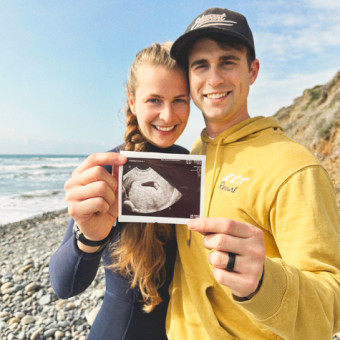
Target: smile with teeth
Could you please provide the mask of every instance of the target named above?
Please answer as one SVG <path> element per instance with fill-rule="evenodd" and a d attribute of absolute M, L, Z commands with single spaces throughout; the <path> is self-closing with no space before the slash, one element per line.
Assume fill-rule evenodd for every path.
<path fill-rule="evenodd" d="M 205 94 L 204 96 L 211 99 L 219 99 L 224 97 L 228 95 L 230 93 L 228 92 L 220 92 L 222 93 L 217 93 Z"/>
<path fill-rule="evenodd" d="M 156 129 L 161 131 L 165 131 L 165 132 L 173 130 L 176 126 L 177 125 L 169 126 L 159 126 L 155 125 L 155 127 Z"/>

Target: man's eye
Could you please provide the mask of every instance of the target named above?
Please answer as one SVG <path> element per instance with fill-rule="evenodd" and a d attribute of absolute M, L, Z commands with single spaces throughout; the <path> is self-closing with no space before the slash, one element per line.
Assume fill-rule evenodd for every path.
<path fill-rule="evenodd" d="M 232 65 L 235 63 L 232 61 L 223 61 L 222 64 L 223 66 L 227 66 Z"/>
<path fill-rule="evenodd" d="M 196 68 L 197 69 L 202 69 L 208 66 L 205 64 L 199 64 L 201 65 L 197 65 Z"/>

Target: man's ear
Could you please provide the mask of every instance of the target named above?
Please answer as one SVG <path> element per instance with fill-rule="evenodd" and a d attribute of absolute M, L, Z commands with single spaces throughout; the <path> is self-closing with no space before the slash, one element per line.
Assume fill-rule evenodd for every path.
<path fill-rule="evenodd" d="M 130 94 L 128 94 L 128 100 L 130 109 L 133 114 L 136 115 L 135 105 L 135 101 L 134 100 Z"/>
<path fill-rule="evenodd" d="M 250 85 L 252 85 L 255 81 L 258 75 L 260 67 L 260 63 L 258 59 L 255 59 L 252 63 L 250 69 Z"/>

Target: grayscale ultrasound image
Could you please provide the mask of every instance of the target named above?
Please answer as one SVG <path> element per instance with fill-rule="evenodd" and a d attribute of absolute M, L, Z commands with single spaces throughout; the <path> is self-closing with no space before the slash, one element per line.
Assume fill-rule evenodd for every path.
<path fill-rule="evenodd" d="M 133 212 L 142 213 L 151 213 L 160 211 L 171 206 L 179 200 L 182 196 L 181 192 L 164 178 L 151 168 L 142 169 L 135 167 L 123 176 L 123 211 L 127 213 Z"/>

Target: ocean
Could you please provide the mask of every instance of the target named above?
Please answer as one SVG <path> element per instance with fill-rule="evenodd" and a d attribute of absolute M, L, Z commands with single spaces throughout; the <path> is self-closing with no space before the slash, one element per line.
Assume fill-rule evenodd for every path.
<path fill-rule="evenodd" d="M 46 212 L 54 211 L 63 209 L 67 207 L 65 200 L 64 184 L 71 175 L 73 170 L 87 157 L 83 155 L 0 155 L 0 226 L 9 223 L 18 221 L 36 216 Z"/>

